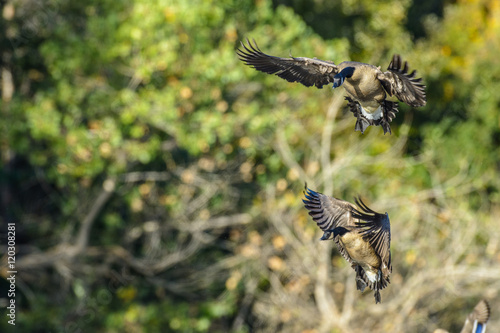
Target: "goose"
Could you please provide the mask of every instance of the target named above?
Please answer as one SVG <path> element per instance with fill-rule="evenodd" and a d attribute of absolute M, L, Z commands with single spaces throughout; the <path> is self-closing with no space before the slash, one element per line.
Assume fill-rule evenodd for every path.
<path fill-rule="evenodd" d="M 467 317 L 463 327 L 460 333 L 486 333 L 486 328 L 490 315 L 490 306 L 486 300 L 481 300 L 475 307 L 471 313 Z M 436 329 L 433 333 L 448 333 L 448 331 L 441 329 Z"/>
<path fill-rule="evenodd" d="M 357 119 L 354 130 L 363 133 L 370 125 L 381 126 L 385 133 L 391 134 L 390 122 L 394 119 L 398 110 L 398 103 L 387 99 L 387 95 L 394 96 L 401 101 L 412 107 L 420 107 L 426 105 L 426 98 L 425 85 L 421 83 L 422 78 L 416 78 L 416 70 L 408 74 L 408 62 L 403 62 L 400 55 L 395 54 L 386 71 L 382 72 L 380 68 L 369 64 L 351 61 L 344 61 L 337 65 L 333 62 L 315 58 L 297 57 L 283 58 L 262 53 L 254 39 L 253 44 L 246 38 L 247 45 L 240 41 L 242 47 L 235 51 L 241 61 L 259 71 L 270 74 L 274 74 L 290 82 L 299 82 L 307 87 L 314 86 L 321 89 L 325 85 L 332 83 L 332 88 L 343 86 L 347 94 L 346 98 L 349 109 Z"/>
<path fill-rule="evenodd" d="M 475 307 L 471 313 L 467 317 L 463 327 L 460 333 L 486 333 L 486 326 L 490 316 L 490 306 L 486 300 L 481 300 Z"/>
<path fill-rule="evenodd" d="M 390 247 L 391 236 L 390 231 L 390 222 L 388 214 L 380 214 L 367 207 L 360 197 L 354 199 L 359 209 L 353 204 L 312 190 L 306 187 L 304 192 L 305 198 L 303 202 L 310 215 L 324 233 L 320 240 L 329 240 L 331 236 L 341 255 L 349 262 L 356 273 L 356 281 L 357 289 L 363 292 L 367 286 L 374 291 L 375 303 L 381 303 L 380 290 L 387 286 L 392 269 Z"/>

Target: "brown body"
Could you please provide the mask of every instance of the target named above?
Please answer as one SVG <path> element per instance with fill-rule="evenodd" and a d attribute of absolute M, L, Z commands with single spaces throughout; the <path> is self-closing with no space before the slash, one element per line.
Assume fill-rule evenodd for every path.
<path fill-rule="evenodd" d="M 337 66 L 341 70 L 347 67 L 354 67 L 355 69 L 353 74 L 350 78 L 346 78 L 343 86 L 348 96 L 353 99 L 358 101 L 361 106 L 369 113 L 374 113 L 379 108 L 381 104 L 386 98 L 387 94 L 379 80 L 378 77 L 382 73 L 379 68 L 372 65 L 356 62 L 346 61 L 348 62 L 343 62 Z"/>
<path fill-rule="evenodd" d="M 342 247 L 346 250 L 353 262 L 361 266 L 365 271 L 369 271 L 374 274 L 377 274 L 382 265 L 380 256 L 376 253 L 370 243 L 361 237 L 357 231 L 352 231 L 338 237 Z"/>

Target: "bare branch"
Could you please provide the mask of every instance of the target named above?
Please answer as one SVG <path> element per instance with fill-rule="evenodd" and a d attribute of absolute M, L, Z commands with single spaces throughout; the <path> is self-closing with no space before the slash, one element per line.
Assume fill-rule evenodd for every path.
<path fill-rule="evenodd" d="M 80 253 L 86 248 L 92 225 L 98 215 L 106 203 L 110 198 L 115 188 L 116 184 L 114 179 L 106 179 L 103 183 L 103 189 L 95 201 L 89 213 L 85 217 L 82 222 L 76 241 L 76 246 L 74 256 Z"/>

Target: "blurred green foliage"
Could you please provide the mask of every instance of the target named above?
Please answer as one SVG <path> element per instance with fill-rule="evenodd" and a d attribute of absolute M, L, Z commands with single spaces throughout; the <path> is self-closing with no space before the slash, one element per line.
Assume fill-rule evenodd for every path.
<path fill-rule="evenodd" d="M 342 331 L 347 324 L 354 333 L 370 326 L 385 332 L 398 331 L 403 323 L 410 332 L 428 332 L 441 325 L 457 331 L 478 297 L 498 297 L 498 287 L 485 272 L 473 285 L 464 276 L 437 283 L 434 304 L 423 291 L 402 306 L 397 302 L 412 285 L 424 270 L 434 271 L 446 263 L 456 268 L 498 266 L 499 232 L 496 224 L 500 214 L 499 174 L 500 161 L 500 64 L 500 5 L 496 0 L 444 1 L 298 0 L 85 1 L 54 0 L 43 3 L 9 1 L 2 3 L 2 93 L 0 126 L 2 222 L 16 221 L 19 264 L 16 329 L 27 332 L 99 331 L 108 332 Z M 390 210 L 393 227 L 394 279 L 381 298 L 395 307 L 379 310 L 389 313 L 402 309 L 393 319 L 378 320 L 370 311 L 372 298 L 365 296 L 347 322 L 327 323 L 315 307 L 316 270 L 301 274 L 314 260 L 317 231 L 301 207 L 301 190 L 305 181 L 316 189 L 347 200 L 357 193 L 379 203 L 374 210 Z M 428 104 L 417 110 L 403 105 L 392 126 L 393 136 L 383 136 L 380 128 L 370 128 L 364 136 L 353 132 L 355 120 L 341 101 L 343 91 L 309 89 L 248 68 L 239 61 L 234 51 L 245 38 L 255 38 L 263 52 L 280 56 L 294 55 L 339 61 L 356 60 L 386 67 L 393 52 L 401 55 L 427 84 Z M 340 301 L 351 276 L 334 250 L 327 268 L 348 281 L 331 279 L 327 289 Z M 82 225 L 91 226 L 86 243 L 78 248 Z M 70 253 L 73 245 L 81 251 L 72 257 L 49 256 Z M 40 253 L 52 260 L 21 260 Z M 10 330 L 4 315 L 0 325 L 2 331 Z M 289 301 L 292 296 L 305 304 Z"/>

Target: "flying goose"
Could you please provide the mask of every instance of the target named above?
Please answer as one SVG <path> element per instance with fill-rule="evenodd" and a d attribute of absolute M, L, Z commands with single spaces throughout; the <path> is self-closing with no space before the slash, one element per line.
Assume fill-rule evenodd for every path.
<path fill-rule="evenodd" d="M 375 212 L 366 206 L 360 198 L 356 198 L 355 201 L 359 208 L 348 202 L 313 191 L 306 186 L 304 203 L 313 219 L 324 233 L 320 240 L 329 240 L 333 233 L 333 239 L 341 255 L 349 262 L 356 273 L 356 279 L 357 289 L 363 291 L 367 285 L 374 292 L 375 302 L 379 303 L 381 299 L 379 290 L 385 288 L 390 281 L 389 277 L 392 271 L 390 247 L 390 221 L 387 213 L 381 214 Z"/>
<path fill-rule="evenodd" d="M 486 300 L 481 300 L 475 307 L 471 313 L 467 317 L 463 327 L 460 333 L 486 333 L 486 328 L 490 315 L 490 306 Z M 442 329 L 438 329 L 433 332 L 436 333 L 448 333 L 448 331 Z"/>
<path fill-rule="evenodd" d="M 408 65 L 406 60 L 403 65 L 401 57 L 395 53 L 386 71 L 382 72 L 379 67 L 364 63 L 349 61 L 342 62 L 336 66 L 335 62 L 301 57 L 282 58 L 265 54 L 258 47 L 255 41 L 251 42 L 247 39 L 247 45 L 241 42 L 242 47 L 236 51 L 239 57 L 243 62 L 259 71 L 276 75 L 290 82 L 299 82 L 307 87 L 314 86 L 321 88 L 329 83 L 333 83 L 333 89 L 343 85 L 347 94 L 346 98 L 350 110 L 357 119 L 354 131 L 364 132 L 369 125 L 381 125 L 385 133 L 391 134 L 390 123 L 398 111 L 398 103 L 387 100 L 387 95 L 396 97 L 401 101 L 412 107 L 420 107 L 426 104 L 425 85 L 421 84 L 422 78 L 415 78 L 416 70 L 408 74 Z"/>
<path fill-rule="evenodd" d="M 467 317 L 463 327 L 460 333 L 486 333 L 486 325 L 489 319 L 490 315 L 490 309 L 489 305 L 486 300 L 481 300 L 475 307 L 472 313 L 470 313 Z"/>

